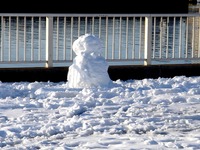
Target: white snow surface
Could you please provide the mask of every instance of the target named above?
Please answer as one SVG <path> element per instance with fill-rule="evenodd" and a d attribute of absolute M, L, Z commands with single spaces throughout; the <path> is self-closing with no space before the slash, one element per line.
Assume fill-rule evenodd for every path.
<path fill-rule="evenodd" d="M 188 150 L 200 149 L 200 77 L 193 77 L 177 76 L 172 78 L 164 78 L 120 81 L 122 80 L 113 81 L 112 85 L 108 87 L 82 88 L 70 88 L 67 82 L 11 82 L 0 82 L 0 148 L 10 150 L 19 149 L 21 150 L 26 149 L 30 150 L 35 149 L 57 150 L 88 149 L 134 150 L 145 149 L 171 149 L 190 149 Z"/>

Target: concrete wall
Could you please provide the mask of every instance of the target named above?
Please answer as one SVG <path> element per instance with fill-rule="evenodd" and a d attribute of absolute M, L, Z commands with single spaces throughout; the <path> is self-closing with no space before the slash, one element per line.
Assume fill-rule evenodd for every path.
<path fill-rule="evenodd" d="M 169 78 L 167 77 L 182 76 L 200 76 L 200 66 L 199 64 L 196 64 L 192 65 L 166 65 L 144 66 L 110 66 L 108 70 L 110 77 L 113 81 L 120 79 L 121 80 L 138 79 L 153 78 L 164 77 Z M 44 68 L 22 68 L 4 69 L 0 69 L 0 81 L 5 82 L 17 82 L 28 81 L 26 82 L 42 81 L 46 82 L 47 81 L 56 82 L 67 81 L 67 78 L 68 68 L 60 67 L 56 68 L 48 68 L 50 69 Z"/>

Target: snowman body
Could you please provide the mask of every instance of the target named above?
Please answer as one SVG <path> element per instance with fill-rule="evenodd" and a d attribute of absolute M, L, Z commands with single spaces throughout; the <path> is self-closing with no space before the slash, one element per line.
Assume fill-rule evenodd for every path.
<path fill-rule="evenodd" d="M 67 78 L 69 87 L 74 88 L 82 88 L 97 87 L 108 86 L 111 82 L 111 80 L 108 74 L 108 64 L 105 59 L 101 54 L 102 50 L 101 42 L 100 39 L 90 34 L 86 34 L 81 36 L 73 43 L 73 50 L 76 54 L 76 56 L 73 61 L 73 65 L 69 66 L 68 74 Z"/>

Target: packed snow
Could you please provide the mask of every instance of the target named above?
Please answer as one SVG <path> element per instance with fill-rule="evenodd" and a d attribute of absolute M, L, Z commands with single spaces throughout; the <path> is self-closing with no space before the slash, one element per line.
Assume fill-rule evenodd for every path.
<path fill-rule="evenodd" d="M 99 38 L 94 35 L 90 34 L 86 34 L 81 36 L 76 40 L 74 41 L 72 46 L 74 51 L 77 56 L 74 58 L 73 63 L 69 68 L 68 74 L 67 78 L 69 87 L 74 88 L 84 88 L 104 86 L 108 86 L 111 84 L 111 80 L 108 74 L 108 64 L 105 59 L 102 55 L 102 42 Z"/>
<path fill-rule="evenodd" d="M 133 149 L 200 149 L 200 77 L 193 77 L 177 76 L 173 78 L 164 78 L 121 81 L 122 80 L 113 81 L 113 85 L 109 87 L 95 88 L 69 88 L 67 82 L 61 82 L 57 83 L 49 82 L 28 82 L 0 83 L 0 149 L 7 149 L 64 149 L 68 150 L 73 149 Z"/>
<path fill-rule="evenodd" d="M 67 81 L 59 82 L 0 82 L 0 148 L 8 150 L 32 150 L 36 149 L 51 150 L 93 149 L 126 150 L 133 150 L 178 149 L 186 149 L 190 150 L 200 149 L 200 76 L 189 77 L 183 76 L 176 76 L 172 78 L 143 79 L 141 80 L 132 79 L 125 81 L 119 79 L 115 81 L 110 81 L 109 85 L 99 83 L 95 80 L 89 81 L 93 86 L 88 86 L 86 80 L 80 84 L 75 80 L 72 84 Z M 105 72 L 105 80 L 100 76 L 101 81 L 109 81 Z M 85 59 L 89 63 L 95 59 L 86 59 L 89 57 L 80 57 Z M 78 65 L 76 62 L 72 65 Z M 86 70 L 86 75 L 89 75 Z"/>

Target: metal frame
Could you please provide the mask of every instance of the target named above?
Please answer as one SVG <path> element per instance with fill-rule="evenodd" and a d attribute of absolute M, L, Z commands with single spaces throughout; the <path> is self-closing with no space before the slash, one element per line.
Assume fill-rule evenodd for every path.
<path fill-rule="evenodd" d="M 200 27 L 199 14 L 38 14 L 32 13 L 26 14 L 22 13 L 18 14 L 14 13 L 3 13 L 1 14 L 0 34 L 1 38 L 0 53 L 0 68 L 7 68 L 11 67 L 15 64 L 20 67 L 20 63 L 22 67 L 26 64 L 31 64 L 30 67 L 37 67 L 40 63 L 42 67 L 69 66 L 72 62 L 75 55 L 72 49 L 73 40 L 82 34 L 84 29 L 86 34 L 89 30 L 92 34 L 96 34 L 104 41 L 104 49 L 103 54 L 110 65 L 156 65 L 160 60 L 161 64 L 167 64 L 171 61 L 171 63 L 179 64 L 180 60 L 191 63 L 199 63 L 200 51 L 200 33 L 199 29 Z M 45 41 L 42 37 L 43 35 L 42 24 L 42 18 L 45 23 Z M 35 22 L 34 18 L 39 18 L 38 23 L 38 31 L 35 31 L 34 26 Z M 23 29 L 20 29 L 20 18 L 23 19 Z M 31 18 L 30 25 L 27 24 L 29 16 Z M 12 18 L 16 20 L 14 28 Z M 58 26 L 60 22 L 64 23 L 62 27 Z M 35 32 L 38 32 L 38 38 L 35 38 Z M 20 48 L 23 44 L 23 55 Z M 171 39 L 173 45 L 168 45 Z M 21 37 L 22 33 L 23 31 L 23 42 Z M 170 28 L 169 28 L 168 24 L 172 24 Z M 7 22 L 4 18 L 8 18 Z M 28 46 L 27 41 L 30 41 Z M 59 45 L 63 42 L 62 46 Z M 29 57 L 26 56 L 30 53 Z"/>

